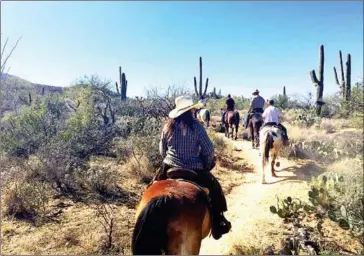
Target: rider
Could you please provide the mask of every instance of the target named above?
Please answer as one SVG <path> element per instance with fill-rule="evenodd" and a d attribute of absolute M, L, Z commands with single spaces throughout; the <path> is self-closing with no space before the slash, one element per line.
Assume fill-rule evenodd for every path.
<path fill-rule="evenodd" d="M 227 97 L 225 104 L 226 102 L 226 111 L 223 111 L 222 118 L 222 123 L 224 123 L 225 114 L 229 111 L 234 111 L 235 102 L 229 93 Z"/>
<path fill-rule="evenodd" d="M 191 96 L 181 96 L 176 98 L 176 107 L 169 114 L 170 118 L 164 126 L 161 137 L 161 140 L 159 145 L 161 154 L 164 159 L 162 167 L 154 180 L 167 179 L 166 173 L 169 168 L 176 167 L 193 170 L 198 174 L 198 184 L 209 189 L 213 213 L 213 223 L 212 234 L 215 239 L 219 239 L 224 234 L 229 232 L 231 228 L 231 223 L 224 217 L 223 212 L 227 211 L 227 207 L 226 200 L 219 182 L 210 172 L 215 163 L 214 150 L 213 144 L 203 126 L 193 118 L 193 112 L 195 108 L 203 107 L 201 103 L 194 104 Z"/>
<path fill-rule="evenodd" d="M 257 89 L 251 94 L 253 95 L 249 108 L 247 115 L 246 113 L 245 122 L 245 128 L 247 128 L 249 123 L 250 117 L 252 113 L 263 113 L 264 109 L 265 102 L 264 98 L 259 95 L 259 91 Z"/>
<path fill-rule="evenodd" d="M 268 102 L 269 106 L 265 109 L 262 115 L 263 119 L 264 119 L 264 123 L 262 127 L 269 125 L 276 125 L 282 129 L 283 133 L 282 135 L 283 139 L 283 143 L 284 145 L 288 145 L 288 141 L 289 141 L 288 137 L 287 130 L 280 122 L 281 116 L 281 114 L 278 108 L 274 107 L 274 100 L 269 100 Z"/>

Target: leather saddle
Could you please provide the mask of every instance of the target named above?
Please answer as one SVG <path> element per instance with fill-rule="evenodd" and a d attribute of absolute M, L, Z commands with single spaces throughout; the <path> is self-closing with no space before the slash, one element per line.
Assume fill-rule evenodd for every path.
<path fill-rule="evenodd" d="M 194 182 L 197 178 L 198 174 L 194 171 L 189 169 L 185 169 L 176 167 L 173 167 L 168 170 L 167 171 L 167 177 L 170 179 L 179 179 L 194 180 Z"/>

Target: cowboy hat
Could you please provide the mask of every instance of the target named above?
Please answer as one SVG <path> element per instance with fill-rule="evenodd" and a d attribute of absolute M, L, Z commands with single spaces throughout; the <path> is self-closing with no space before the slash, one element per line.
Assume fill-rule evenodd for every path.
<path fill-rule="evenodd" d="M 259 90 L 257 88 L 252 94 L 254 95 L 255 94 L 259 94 Z"/>
<path fill-rule="evenodd" d="M 176 107 L 169 113 L 169 117 L 173 119 L 176 118 L 182 114 L 194 108 L 202 108 L 203 106 L 203 104 L 202 103 L 198 103 L 194 104 L 191 96 L 183 95 L 185 96 L 180 96 L 175 99 L 175 103 Z"/>

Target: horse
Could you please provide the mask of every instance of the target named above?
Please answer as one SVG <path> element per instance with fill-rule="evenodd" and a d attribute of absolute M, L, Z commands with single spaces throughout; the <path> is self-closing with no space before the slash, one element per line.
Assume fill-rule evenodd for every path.
<path fill-rule="evenodd" d="M 234 126 L 235 128 L 235 138 L 233 139 L 237 140 L 237 137 L 239 125 L 240 119 L 240 115 L 238 111 L 231 111 L 231 110 L 226 112 L 224 120 L 225 128 L 225 136 L 229 138 L 229 126 L 231 129 L 232 136 L 233 138 L 234 130 Z"/>
<path fill-rule="evenodd" d="M 282 136 L 282 132 L 280 128 L 273 126 L 264 126 L 260 132 L 260 151 L 262 158 L 262 184 L 266 184 L 265 175 L 266 169 L 270 166 L 271 173 L 273 177 L 278 177 L 275 173 L 275 163 L 277 158 L 279 154 L 280 148 L 283 142 Z"/>
<path fill-rule="evenodd" d="M 249 121 L 248 126 L 249 127 L 252 140 L 252 148 L 259 148 L 260 141 L 259 138 L 260 128 L 262 127 L 263 123 L 263 121 L 262 114 L 258 112 L 254 113 L 253 112 L 252 116 Z"/>
<path fill-rule="evenodd" d="M 172 179 L 154 181 L 145 191 L 137 208 L 136 216 L 137 220 L 134 229 L 132 239 L 132 251 L 133 255 L 159 255 L 163 254 L 170 255 L 198 255 L 200 251 L 201 241 L 210 234 L 212 215 L 210 211 L 208 197 L 209 190 L 188 181 Z"/>
<path fill-rule="evenodd" d="M 208 109 L 202 108 L 204 109 L 196 110 L 197 112 L 197 115 L 196 113 L 197 118 L 201 123 L 206 124 L 207 127 L 209 127 L 210 121 L 210 111 Z"/>

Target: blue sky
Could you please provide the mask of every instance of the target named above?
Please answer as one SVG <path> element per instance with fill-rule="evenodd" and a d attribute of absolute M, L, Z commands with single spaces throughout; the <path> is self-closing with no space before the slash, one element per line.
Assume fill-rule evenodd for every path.
<path fill-rule="evenodd" d="M 318 69 L 320 43 L 325 45 L 325 95 L 338 91 L 334 78 L 333 66 L 339 67 L 338 50 L 342 50 L 346 61 L 347 52 L 352 54 L 352 82 L 358 81 L 363 75 L 363 2 L 305 2 L 301 1 L 293 2 L 191 2 L 86 2 L 1 2 L 1 21 L 2 45 L 6 36 L 11 38 L 10 43 L 14 43 L 19 36 L 23 37 L 9 62 L 11 68 L 10 73 L 34 82 L 62 86 L 68 86 L 77 78 L 87 74 L 96 74 L 114 81 L 118 80 L 118 68 L 120 64 L 127 77 L 129 96 L 142 95 L 147 86 L 156 86 L 165 87 L 171 84 L 182 85 L 193 90 L 193 77 L 198 75 L 198 57 L 203 56 L 203 78 L 210 77 L 210 92 L 214 86 L 225 94 L 250 96 L 252 91 L 257 88 L 267 97 L 281 92 L 285 84 L 288 94 L 297 93 L 316 92 L 308 74 L 311 69 Z"/>

